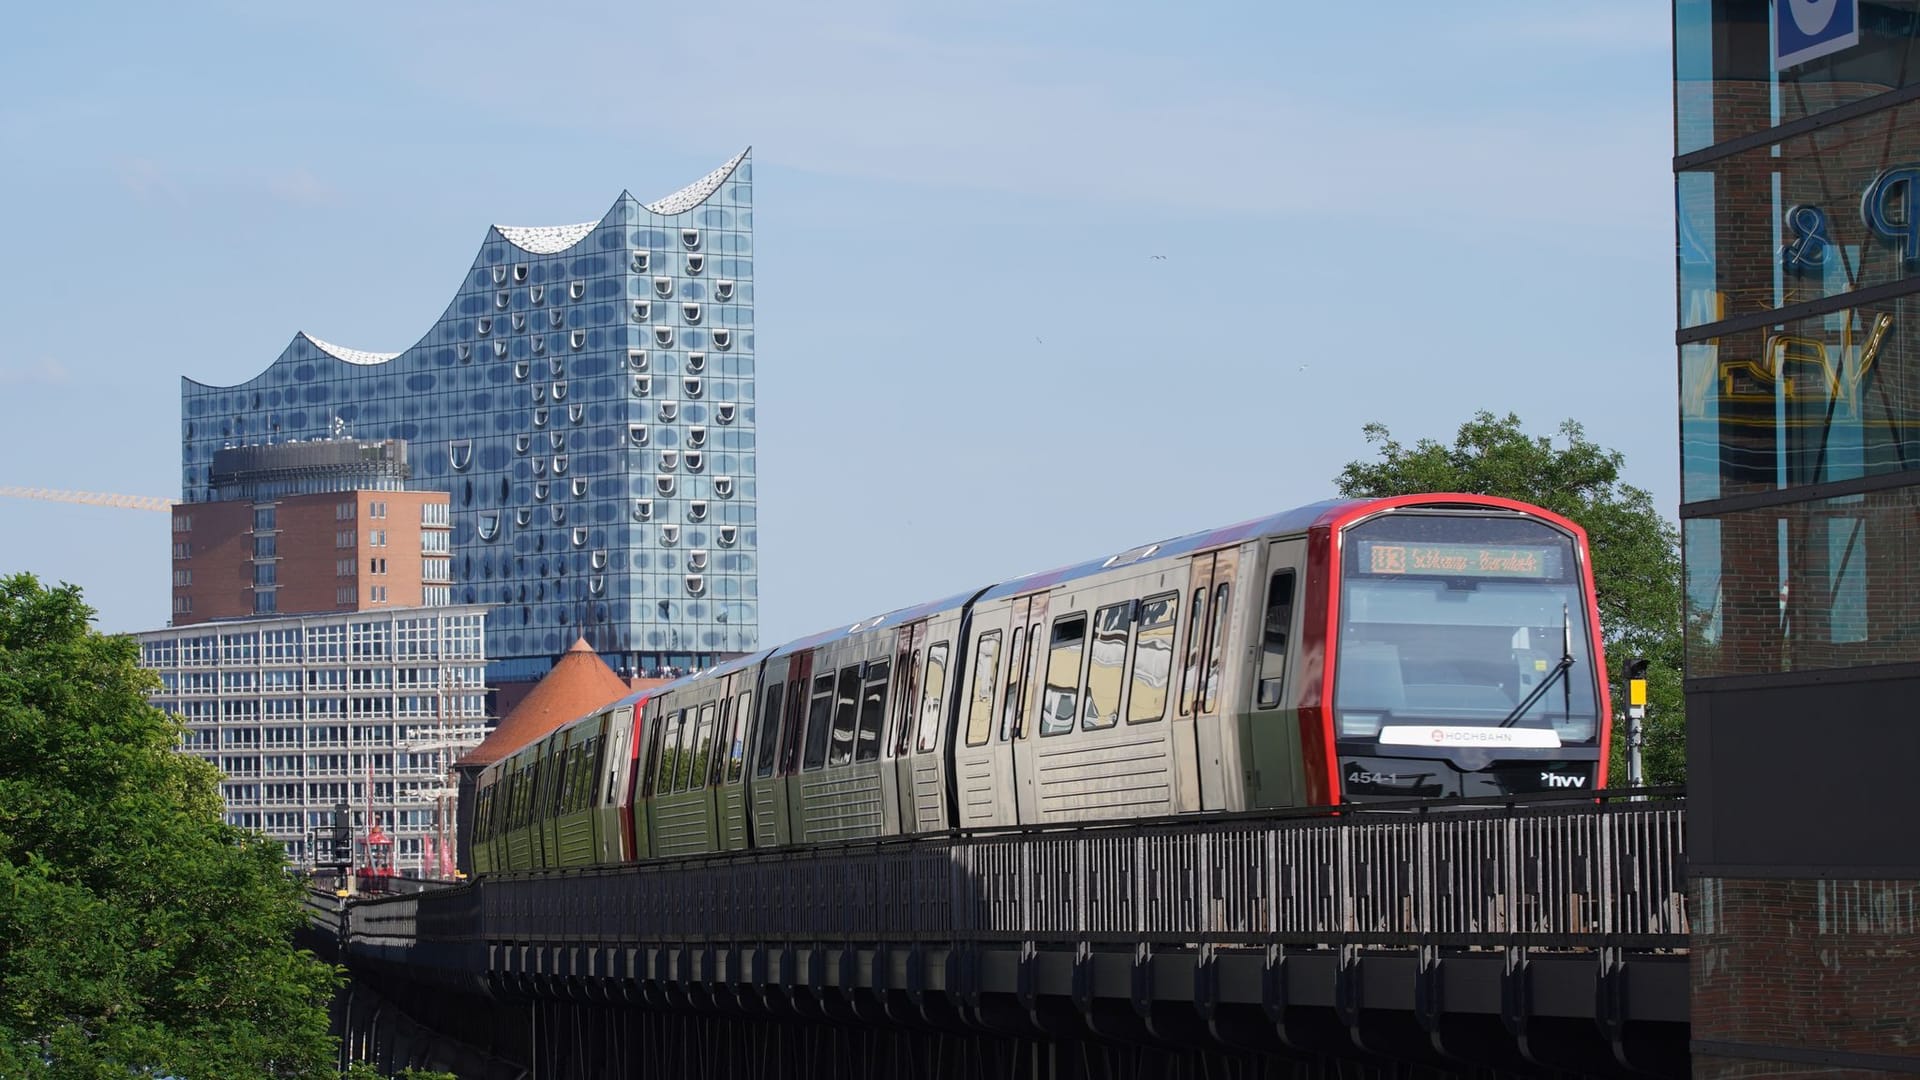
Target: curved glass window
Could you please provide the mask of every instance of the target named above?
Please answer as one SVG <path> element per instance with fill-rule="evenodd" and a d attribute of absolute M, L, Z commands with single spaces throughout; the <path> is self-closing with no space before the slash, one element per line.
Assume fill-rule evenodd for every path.
<path fill-rule="evenodd" d="M 1597 735 L 1597 675 L 1591 661 L 1589 611 L 1572 538 L 1541 522 L 1524 519 L 1402 512 L 1375 518 L 1349 529 L 1344 545 L 1334 701 L 1338 737 L 1395 740 L 1395 729 L 1442 735 L 1445 728 L 1512 728 L 1520 732 L 1503 745 L 1547 747 L 1592 742 Z"/>

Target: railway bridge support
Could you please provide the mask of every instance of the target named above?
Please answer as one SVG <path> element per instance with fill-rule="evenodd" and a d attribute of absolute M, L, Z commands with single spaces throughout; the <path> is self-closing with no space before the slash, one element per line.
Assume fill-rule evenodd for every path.
<path fill-rule="evenodd" d="M 413 895 L 315 903 L 315 931 L 330 938 L 355 978 L 423 1030 L 538 1077 L 620 1075 L 638 1062 L 693 1076 L 873 1075 L 1002 1076 L 1419 1074 L 1681 1075 L 1688 1068 L 1683 809 L 1677 798 L 1587 798 L 1445 804 L 952 834 L 590 870 L 499 876 Z"/>

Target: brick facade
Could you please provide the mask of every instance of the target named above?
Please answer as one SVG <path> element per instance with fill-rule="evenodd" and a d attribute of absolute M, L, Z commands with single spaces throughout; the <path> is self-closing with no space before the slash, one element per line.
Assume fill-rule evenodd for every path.
<path fill-rule="evenodd" d="M 451 582 L 450 497 L 446 492 L 362 490 L 287 496 L 267 501 L 205 502 L 176 506 L 173 525 L 173 626 L 265 614 L 344 612 L 446 604 Z M 264 613 L 255 605 L 262 590 L 274 593 L 273 607 Z M 256 511 L 272 509 L 272 526 L 256 528 Z M 272 584 L 255 583 L 261 565 L 272 565 Z M 271 541 L 271 555 L 257 545 Z M 428 580 L 428 566 L 436 568 L 435 580 Z"/>

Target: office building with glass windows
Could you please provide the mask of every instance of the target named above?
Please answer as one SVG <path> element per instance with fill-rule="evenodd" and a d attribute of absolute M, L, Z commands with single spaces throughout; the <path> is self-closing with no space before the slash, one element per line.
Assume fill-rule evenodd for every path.
<path fill-rule="evenodd" d="M 454 789 L 451 766 L 486 735 L 484 607 L 455 606 L 243 619 L 138 633 L 141 664 L 161 681 L 152 701 L 186 725 L 184 751 L 202 757 L 224 773 L 221 788 L 229 824 L 264 832 L 282 844 L 296 865 L 315 862 L 315 841 L 332 836 L 337 805 L 348 805 L 353 836 L 362 843 L 375 827 L 392 842 L 393 867 L 406 873 L 451 873 L 455 843 Z M 353 860 L 364 867 L 368 853 L 357 850 Z"/>
<path fill-rule="evenodd" d="M 1911 702 L 1920 698 L 1920 0 L 1678 0 L 1674 3 L 1679 387 L 1686 576 L 1694 1059 L 1696 1076 L 1920 1070 L 1920 796 L 1914 783 L 1920 740 Z"/>
<path fill-rule="evenodd" d="M 600 219 L 566 227 L 492 227 L 448 307 L 414 346 L 392 354 L 344 348 L 302 333 L 260 375 L 232 387 L 182 381 L 182 510 L 216 499 L 215 457 L 228 448 L 342 435 L 361 440 L 403 439 L 410 445 L 411 489 L 446 492 L 451 502 L 451 591 L 455 603 L 488 605 L 487 644 L 494 682 L 534 680 L 581 636 L 615 669 L 631 674 L 707 665 L 716 657 L 755 649 L 758 637 L 751 163 L 747 152 L 667 198 L 645 204 L 624 193 Z"/>

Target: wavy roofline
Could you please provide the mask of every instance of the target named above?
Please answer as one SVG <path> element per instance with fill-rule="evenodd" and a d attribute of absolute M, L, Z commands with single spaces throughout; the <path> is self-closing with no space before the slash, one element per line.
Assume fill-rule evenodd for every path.
<path fill-rule="evenodd" d="M 561 226 L 489 226 L 489 235 L 482 247 L 495 235 L 532 255 L 554 255 L 576 246 L 607 221 L 622 200 L 633 198 L 624 191 L 604 215 L 595 221 Z M 381 365 L 427 343 L 433 332 L 432 325 L 409 348 L 390 353 L 356 349 L 328 342 L 305 331 L 297 331 L 289 345 L 268 365 L 252 376 L 232 384 L 209 383 L 183 375 L 182 382 L 212 390 L 236 390 L 260 379 L 303 339 L 326 355 L 355 366 Z M 642 205 L 654 214 L 667 215 L 684 212 L 705 203 L 751 154 L 751 144 L 720 167 L 660 200 Z M 551 247 L 529 247 L 522 239 L 541 245 L 558 244 Z M 481 263 L 478 255 L 469 269 Z"/>
<path fill-rule="evenodd" d="M 508 226 L 496 224 L 491 227 L 506 242 L 530 254 L 549 255 L 562 253 L 579 244 L 606 220 L 604 216 L 598 220 L 567 225 L 547 226 Z M 721 166 L 695 181 L 658 200 L 640 204 L 655 215 L 668 216 L 688 211 L 702 205 L 716 192 L 751 153 L 750 145 Z"/>

